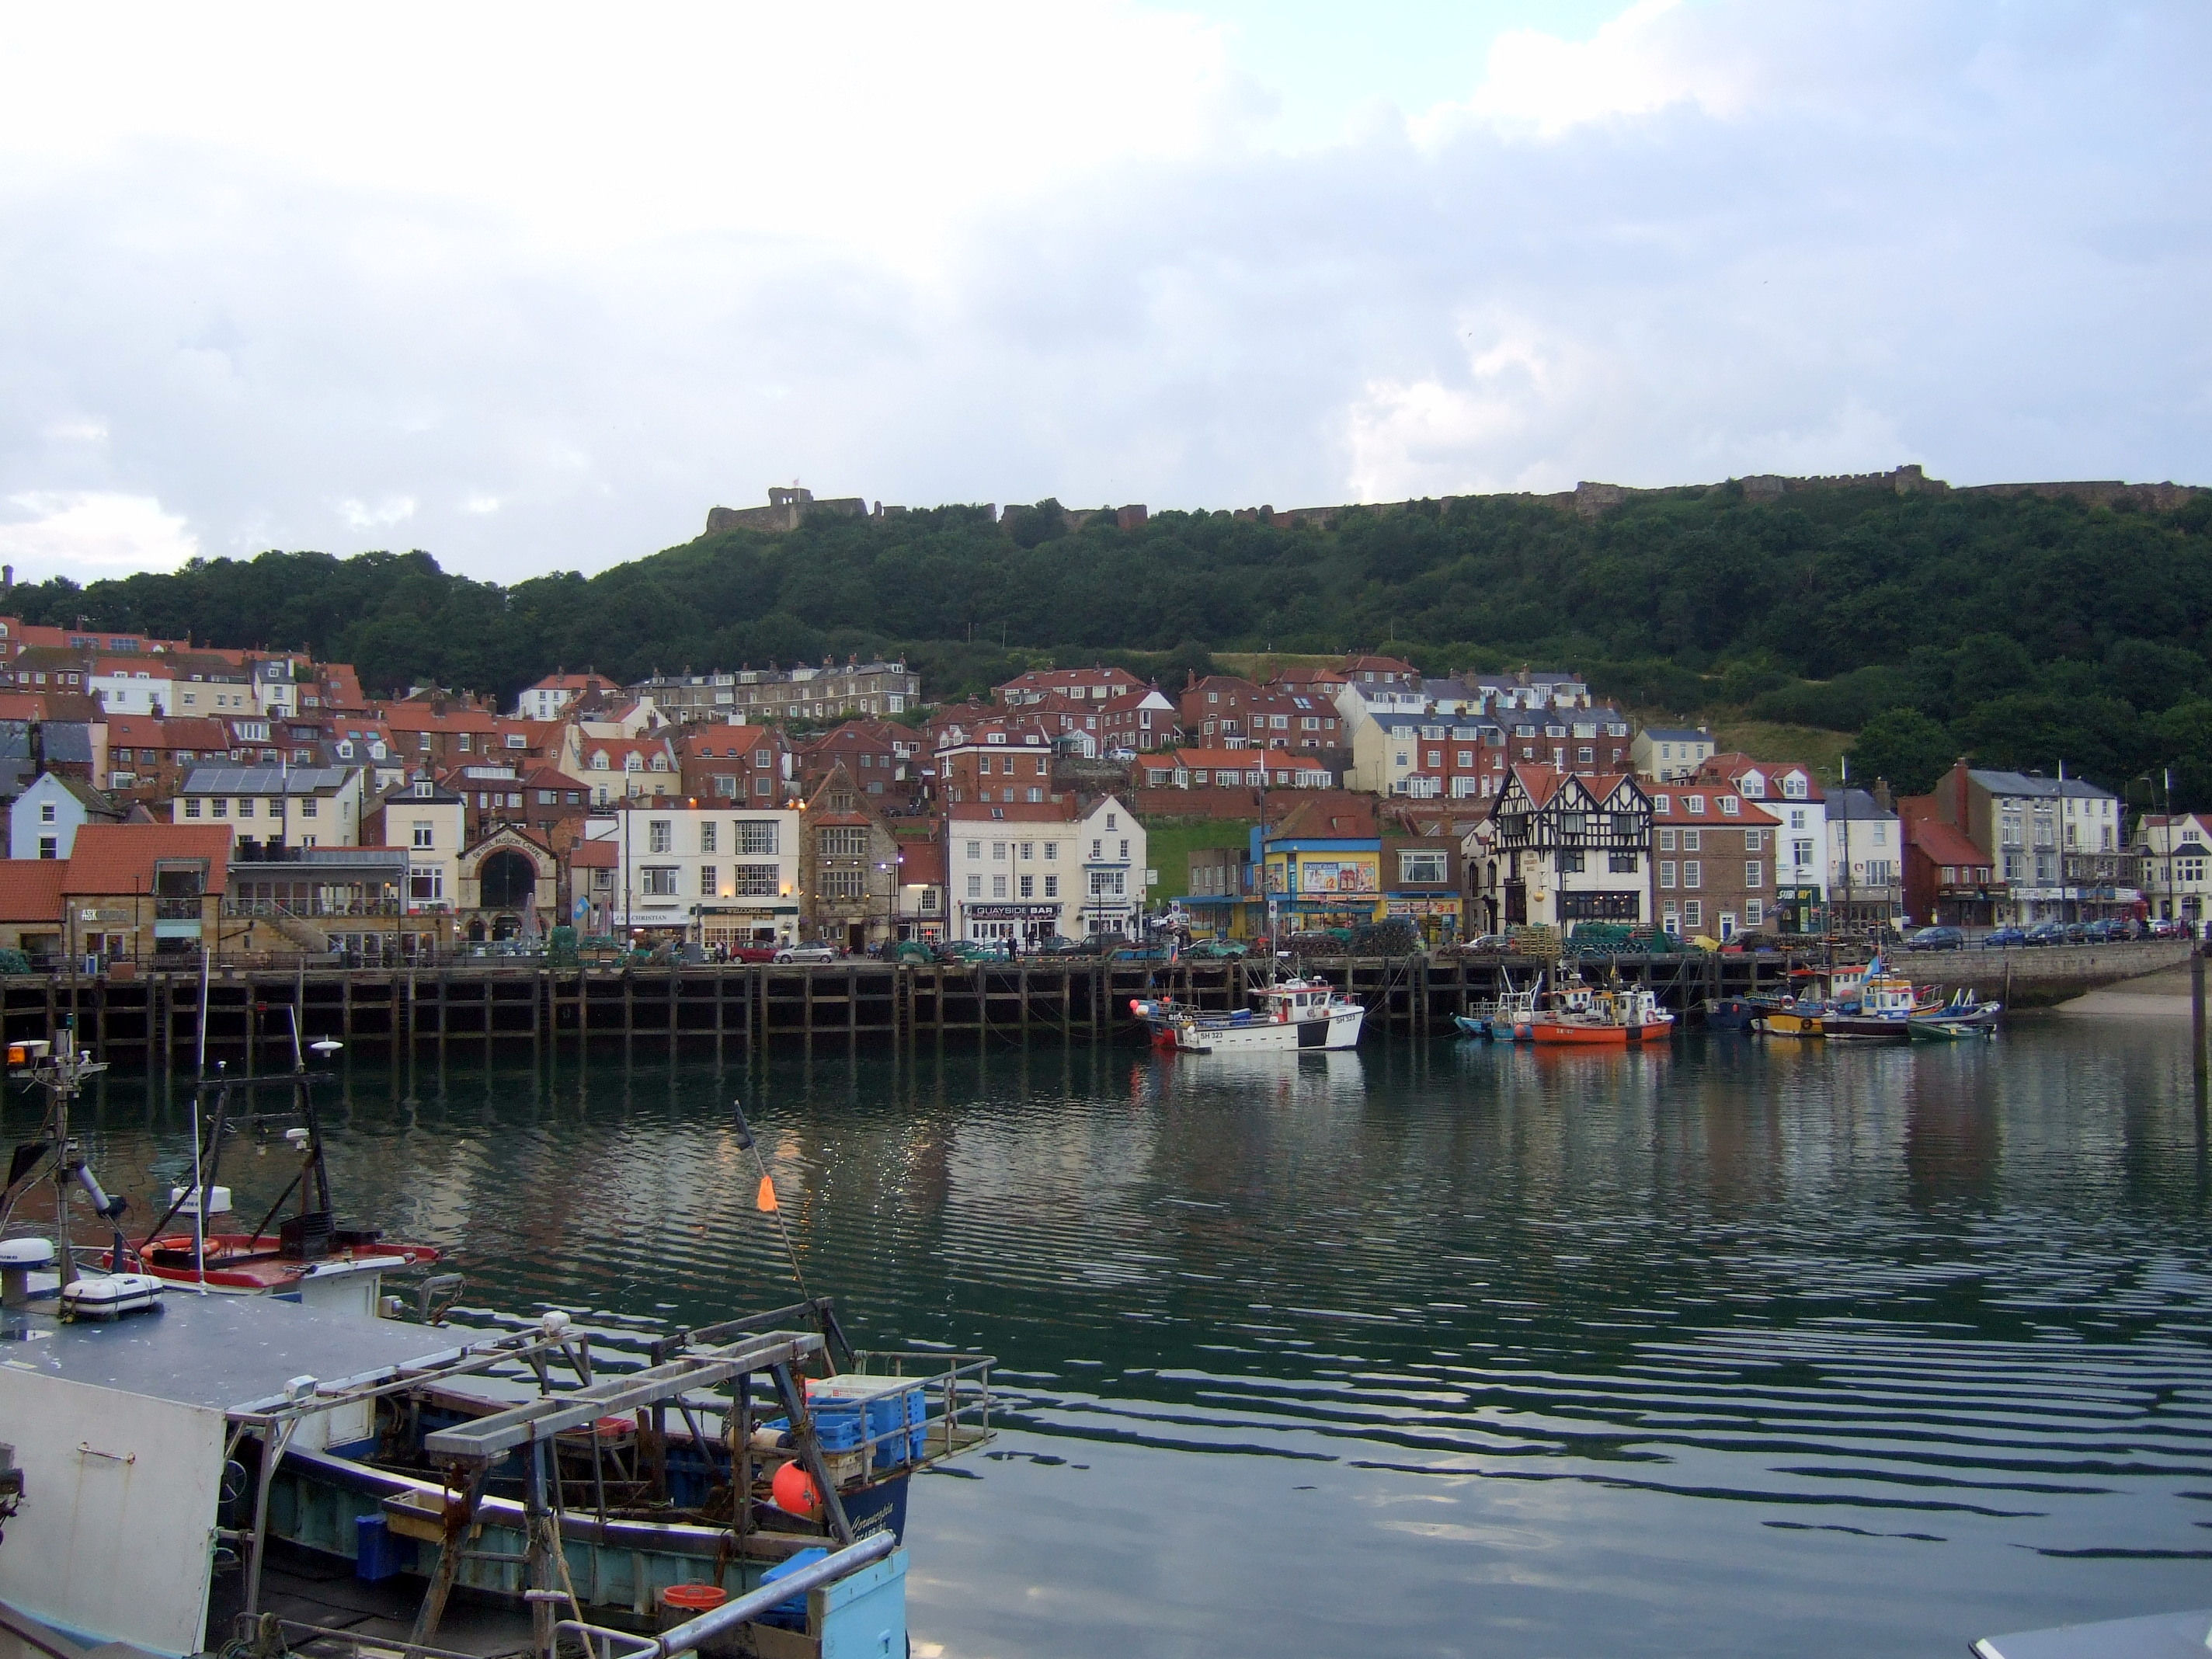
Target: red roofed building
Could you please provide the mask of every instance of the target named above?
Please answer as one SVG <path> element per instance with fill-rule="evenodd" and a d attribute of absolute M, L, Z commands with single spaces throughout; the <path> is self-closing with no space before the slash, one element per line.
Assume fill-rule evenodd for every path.
<path fill-rule="evenodd" d="M 1725 941 L 1736 934 L 1771 928 L 1775 924 L 1774 862 L 1784 820 L 1725 785 L 1675 782 L 1645 786 L 1650 811 L 1652 894 L 1662 930 L 1689 938 L 1703 936 Z"/>
<path fill-rule="evenodd" d="M 898 887 L 897 936 L 902 939 L 939 939 L 944 938 L 947 918 L 945 845 L 940 821 L 904 822 L 893 824 Z"/>
<path fill-rule="evenodd" d="M 1121 694 L 1144 690 L 1144 682 L 1126 669 L 1102 667 L 1030 671 L 994 688 L 994 696 L 1000 707 L 1013 708 L 1040 701 L 1055 693 L 1074 699 L 1102 704 Z"/>
<path fill-rule="evenodd" d="M 849 720 L 799 745 L 794 755 L 801 789 L 812 791 L 840 764 L 851 775 L 854 787 L 868 799 L 870 809 L 880 811 L 912 810 L 920 793 L 921 734 L 908 727 L 876 720 Z"/>
<path fill-rule="evenodd" d="M 1990 855 L 1981 850 L 1963 830 L 1942 820 L 1936 795 L 1900 798 L 1897 803 L 1904 843 L 1905 920 L 1910 922 L 1959 927 L 1993 927 L 1998 908 L 2008 900 L 2008 884 L 1997 878 Z"/>
<path fill-rule="evenodd" d="M 718 725 L 702 723 L 683 727 L 674 738 L 684 795 L 702 806 L 739 804 L 763 809 L 781 806 L 786 799 L 790 765 L 788 744 L 782 727 L 763 725 Z"/>
<path fill-rule="evenodd" d="M 228 890 L 232 831 L 227 827 L 155 823 L 86 824 L 80 828 L 63 878 L 64 954 L 108 958 L 197 957 L 204 945 L 217 947 L 221 901 Z"/>
<path fill-rule="evenodd" d="M 36 971 L 48 971 L 60 964 L 64 944 L 63 886 L 66 873 L 66 861 L 56 860 L 0 860 L 0 947 L 22 950 Z"/>
<path fill-rule="evenodd" d="M 1102 746 L 1112 755 L 1151 752 L 1173 744 L 1179 739 L 1175 706 L 1156 686 L 1142 686 L 1110 697 L 1099 705 Z"/>

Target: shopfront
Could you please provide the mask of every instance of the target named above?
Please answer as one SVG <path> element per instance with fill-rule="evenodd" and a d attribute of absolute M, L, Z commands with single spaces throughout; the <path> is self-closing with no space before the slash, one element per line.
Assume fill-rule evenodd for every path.
<path fill-rule="evenodd" d="M 963 907 L 964 938 L 978 943 L 1031 946 L 1054 937 L 1060 930 L 1061 907 L 1055 903 L 1019 902 L 969 902 Z"/>
<path fill-rule="evenodd" d="M 718 947 L 786 945 L 796 943 L 799 912 L 797 904 L 779 903 L 754 906 L 726 905 L 695 905 L 691 913 L 696 941 L 711 951 Z"/>

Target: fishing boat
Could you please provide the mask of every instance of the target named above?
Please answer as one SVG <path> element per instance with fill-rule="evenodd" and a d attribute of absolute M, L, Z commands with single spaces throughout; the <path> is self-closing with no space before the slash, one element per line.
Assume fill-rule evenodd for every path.
<path fill-rule="evenodd" d="M 659 1659 L 702 1647 L 781 1659 L 904 1652 L 907 1492 L 912 1476 L 990 1438 L 990 1360 L 985 1356 L 853 1350 L 827 1297 L 795 1304 L 653 1340 L 589 1329 L 559 1310 L 457 1326 L 442 1312 L 410 1318 L 401 1299 L 357 1296 L 368 1273 L 304 1278 L 293 1295 L 219 1296 L 212 1285 L 115 1270 L 70 1244 L 71 1208 L 85 1204 L 112 1227 L 120 1213 L 79 1161 L 56 1182 L 52 1235 L 0 1237 L 0 1336 L 26 1363 L 0 1363 L 0 1622 L 21 1646 L 53 1656 L 115 1642 L 164 1657 L 223 1650 L 460 1659 L 468 1653 Z M 97 1064 L 61 1043 L 46 1073 L 66 1144 L 66 1100 Z M 760 1158 L 740 1111 L 738 1145 Z"/>
<path fill-rule="evenodd" d="M 1365 1006 L 1320 979 L 1294 978 L 1255 990 L 1255 1008 L 1229 1012 L 1204 1012 L 1168 1001 L 1132 1000 L 1132 1011 L 1148 1023 L 1158 1042 L 1182 1052 L 1203 1054 L 1352 1048 L 1359 1040 Z"/>
<path fill-rule="evenodd" d="M 1942 1005 L 1923 1001 L 1906 976 L 1884 969 L 1878 959 L 1869 966 L 1855 1000 L 1837 1002 L 1823 1019 L 1824 1035 L 1830 1038 L 1863 1038 L 1903 1042 L 1910 1036 L 1909 1022 L 1912 1016 L 1934 1012 Z"/>
<path fill-rule="evenodd" d="M 1707 998 L 1702 1005 L 1705 1027 L 1712 1030 L 1735 1032 L 1749 1031 L 1759 1009 L 1751 999 L 1744 997 Z"/>
<path fill-rule="evenodd" d="M 1498 999 L 1466 1014 L 1454 1016 L 1455 1026 L 1466 1035 L 1498 1041 L 1529 1041 L 1543 979 L 1540 972 L 1531 988 L 1516 990 L 1509 975 L 1503 976 L 1503 988 Z"/>
<path fill-rule="evenodd" d="M 1944 1018 L 1939 1014 L 1912 1017 L 1906 1021 L 1909 1040 L 1915 1042 L 1956 1042 L 1993 1038 L 1996 1029 L 1991 1024 L 1970 1023 Z"/>
<path fill-rule="evenodd" d="M 1538 1016 L 1534 1023 L 1533 1041 L 1539 1044 L 1616 1045 L 1665 1041 L 1671 1035 L 1676 1021 L 1674 1014 L 1660 1007 L 1654 994 L 1645 988 L 1633 987 L 1593 994 L 1578 1006 L 1562 1007 Z"/>
<path fill-rule="evenodd" d="M 1829 1005 L 1820 1000 L 1792 1000 L 1765 1008 L 1753 1018 L 1752 1030 L 1769 1035 L 1802 1038 L 1818 1038 L 1825 1036 L 1825 1021 L 1830 1011 Z"/>

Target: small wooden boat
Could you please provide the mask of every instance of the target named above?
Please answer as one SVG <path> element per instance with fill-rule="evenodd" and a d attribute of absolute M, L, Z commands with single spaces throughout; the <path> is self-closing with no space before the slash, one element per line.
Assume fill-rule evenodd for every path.
<path fill-rule="evenodd" d="M 1948 1018 L 1939 1014 L 1932 1016 L 1915 1016 L 1906 1022 L 1909 1040 L 1915 1042 L 1954 1042 L 1994 1038 L 1995 1026 L 1986 1024 L 1977 1024 Z"/>

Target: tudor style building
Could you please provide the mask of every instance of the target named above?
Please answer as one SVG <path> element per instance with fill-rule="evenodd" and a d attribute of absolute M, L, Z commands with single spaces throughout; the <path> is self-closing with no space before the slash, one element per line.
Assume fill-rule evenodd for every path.
<path fill-rule="evenodd" d="M 1486 817 L 1468 832 L 1462 844 L 1472 880 L 1475 908 L 1468 925 L 1487 933 L 1517 925 L 1548 925 L 1568 930 L 1579 921 L 1650 926 L 1652 803 L 1632 775 L 1624 773 L 1584 777 L 1542 764 L 1526 763 L 1511 766 Z"/>

